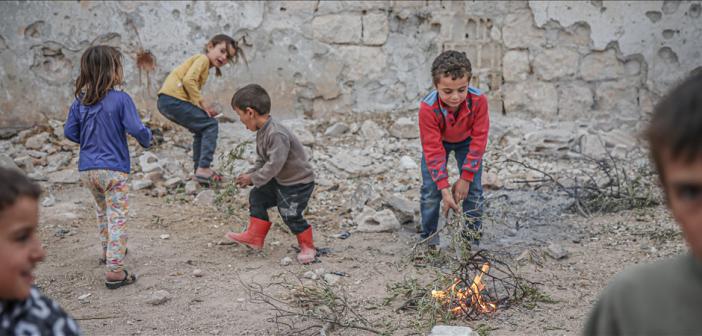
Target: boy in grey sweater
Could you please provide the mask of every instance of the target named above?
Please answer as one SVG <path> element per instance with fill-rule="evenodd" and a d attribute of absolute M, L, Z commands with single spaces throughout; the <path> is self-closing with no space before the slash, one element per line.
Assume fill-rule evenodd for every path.
<path fill-rule="evenodd" d="M 688 253 L 652 264 L 635 266 L 623 272 L 609 285 L 592 311 L 584 331 L 584 335 L 700 335 L 702 331 L 702 95 L 702 72 L 689 78 L 671 92 L 657 105 L 647 131 L 649 145 L 669 207 L 673 216 L 680 226 L 690 250 Z"/>
<path fill-rule="evenodd" d="M 304 218 L 303 214 L 315 186 L 313 169 L 300 142 L 293 133 L 270 116 L 271 101 L 266 91 L 260 85 L 252 84 L 242 88 L 235 93 L 231 102 L 232 107 L 238 114 L 241 122 L 250 130 L 256 132 L 256 143 L 257 159 L 253 168 L 236 178 L 237 185 L 241 187 L 254 186 L 249 195 L 250 209 L 250 218 L 248 228 L 242 233 L 227 232 L 226 237 L 231 240 L 258 250 L 262 249 L 265 238 L 271 226 L 267 210 L 276 205 L 285 223 L 296 236 L 301 250 L 297 257 L 299 263 L 306 264 L 315 261 L 316 251 L 313 242 L 312 228 Z"/>

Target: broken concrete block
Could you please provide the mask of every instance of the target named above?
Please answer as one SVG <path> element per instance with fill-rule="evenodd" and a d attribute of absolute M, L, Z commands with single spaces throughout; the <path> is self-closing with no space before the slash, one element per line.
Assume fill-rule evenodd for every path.
<path fill-rule="evenodd" d="M 48 142 L 49 138 L 49 134 L 45 132 L 44 132 L 37 134 L 28 138 L 25 143 L 25 147 L 29 149 L 39 150 L 40 149 L 44 146 L 44 144 Z"/>
<path fill-rule="evenodd" d="M 173 177 L 168 179 L 164 182 L 164 186 L 169 189 L 174 189 L 182 185 L 184 183 L 183 182 L 182 178 L 178 177 Z"/>
<path fill-rule="evenodd" d="M 357 225 L 357 230 L 360 232 L 391 232 L 399 230 L 401 226 L 401 224 L 390 209 L 386 209 L 381 211 L 377 211 L 367 206 L 354 220 Z"/>
<path fill-rule="evenodd" d="M 196 194 L 199 188 L 199 183 L 196 181 L 190 180 L 192 181 L 188 181 L 185 185 L 185 193 L 189 195 L 192 195 Z"/>
<path fill-rule="evenodd" d="M 382 138 L 386 135 L 386 131 L 383 129 L 372 120 L 365 120 L 361 126 L 361 132 L 365 139 L 372 141 L 378 140 Z"/>
<path fill-rule="evenodd" d="M 144 179 L 142 180 L 137 180 L 132 182 L 132 190 L 138 191 L 139 190 L 146 189 L 152 187 L 154 183 L 150 180 L 148 179 Z"/>
<path fill-rule="evenodd" d="M 568 256 L 568 252 L 560 245 L 555 243 L 551 243 L 546 249 L 546 254 L 550 256 L 552 258 L 557 260 L 565 258 Z"/>
<path fill-rule="evenodd" d="M 211 206 L 213 205 L 215 200 L 215 196 L 216 196 L 213 190 L 209 189 L 205 190 L 204 190 L 197 195 L 194 201 L 196 204 L 200 205 Z"/>
<path fill-rule="evenodd" d="M 395 121 L 395 123 L 391 126 L 390 130 L 390 134 L 396 138 L 405 139 L 412 139 L 419 138 L 419 130 L 418 123 L 413 121 L 408 118 L 402 117 Z"/>
<path fill-rule="evenodd" d="M 417 171 L 419 168 L 417 164 L 413 159 L 407 156 L 402 156 L 400 159 L 399 165 L 399 169 L 405 171 Z"/>
<path fill-rule="evenodd" d="M 415 221 L 415 216 L 419 211 L 419 206 L 418 202 L 413 202 L 400 195 L 391 194 L 384 198 L 384 203 L 392 209 L 397 217 L 400 223 L 404 224 L 406 223 L 410 223 Z"/>
<path fill-rule="evenodd" d="M 326 129 L 324 135 L 328 137 L 337 137 L 349 131 L 349 129 L 350 129 L 348 125 L 342 122 L 337 122 L 331 126 Z"/>
<path fill-rule="evenodd" d="M 139 162 L 142 172 L 149 173 L 158 170 L 162 170 L 161 163 L 160 165 L 159 159 L 156 155 L 150 152 L 144 152 L 139 158 Z"/>
<path fill-rule="evenodd" d="M 20 169 L 12 158 L 4 154 L 0 154 L 0 167 L 8 169 L 13 169 L 21 172 L 22 170 Z"/>

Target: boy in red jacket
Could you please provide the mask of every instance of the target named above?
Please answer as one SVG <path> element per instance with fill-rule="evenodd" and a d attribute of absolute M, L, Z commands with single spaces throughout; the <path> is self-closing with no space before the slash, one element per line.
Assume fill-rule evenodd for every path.
<path fill-rule="evenodd" d="M 447 216 L 449 209 L 460 212 L 458 204 L 462 203 L 463 213 L 466 218 L 466 236 L 473 239 L 475 245 L 479 244 L 482 212 L 484 199 L 481 182 L 482 160 L 488 138 L 489 120 L 487 98 L 477 89 L 469 86 L 472 71 L 470 62 L 464 53 L 451 50 L 442 53 L 433 61 L 431 73 L 435 89 L 421 100 L 419 112 L 419 127 L 423 153 L 421 165 L 422 181 L 420 205 L 422 230 L 421 237 L 425 239 L 431 237 L 427 244 L 432 248 L 439 246 L 439 236 L 435 234 L 439 218 L 440 202 L 444 202 L 443 215 Z M 449 155 L 453 150 L 461 177 L 450 187 L 446 163 Z"/>

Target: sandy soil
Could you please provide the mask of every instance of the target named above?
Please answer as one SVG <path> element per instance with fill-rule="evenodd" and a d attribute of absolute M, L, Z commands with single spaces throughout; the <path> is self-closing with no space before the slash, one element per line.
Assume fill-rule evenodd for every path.
<path fill-rule="evenodd" d="M 427 329 L 416 329 L 411 325 L 417 314 L 412 311 L 393 311 L 393 304 L 382 305 L 388 295 L 387 286 L 412 278 L 427 285 L 439 268 L 417 267 L 405 262 L 416 239 L 413 226 L 394 233 L 354 233 L 345 241 L 332 236 L 341 230 L 338 215 L 317 210 L 310 213 L 318 247 L 330 247 L 333 252 L 309 266 L 279 264 L 282 257 L 295 258 L 295 237 L 276 226 L 268 238 L 264 254 L 255 254 L 242 247 L 218 244 L 228 229 L 240 230 L 245 219 L 244 196 L 240 198 L 241 211 L 228 218 L 214 208 L 193 205 L 188 197 L 154 198 L 132 191 L 130 203 L 128 268 L 140 276 L 136 284 L 112 291 L 105 288 L 103 281 L 104 267 L 97 262 L 99 248 L 92 201 L 87 191 L 76 185 L 53 190 L 57 204 L 42 209 L 40 231 L 48 256 L 38 269 L 38 285 L 76 318 L 86 335 L 271 335 L 284 333 L 269 319 L 274 313 L 266 304 L 251 302 L 241 282 L 267 284 L 279 280 L 281 275 L 302 276 L 306 271 L 320 269 L 347 273 L 338 283 L 355 303 L 356 311 L 392 335 L 427 334 Z M 490 335 L 574 335 L 579 333 L 590 308 L 609 279 L 626 266 L 682 253 L 685 249 L 676 227 L 662 206 L 584 218 L 563 211 L 564 199 L 549 192 L 502 190 L 486 192 L 489 202 L 484 248 L 509 255 L 508 261 L 522 277 L 541 284 L 537 287 L 558 302 L 538 304 L 532 309 L 517 305 L 478 321 L 452 321 L 447 324 L 470 326 Z M 568 257 L 560 260 L 544 257 L 532 262 L 518 263 L 515 258 L 530 248 L 540 257 L 548 243 L 557 243 L 568 251 Z M 158 306 L 145 302 L 158 289 L 171 293 L 171 300 Z M 363 335 L 369 333 L 356 330 L 339 330 L 328 334 L 345 335 Z M 195 268 L 202 271 L 202 277 L 192 275 Z M 417 186 L 412 186 L 408 193 L 418 193 Z"/>

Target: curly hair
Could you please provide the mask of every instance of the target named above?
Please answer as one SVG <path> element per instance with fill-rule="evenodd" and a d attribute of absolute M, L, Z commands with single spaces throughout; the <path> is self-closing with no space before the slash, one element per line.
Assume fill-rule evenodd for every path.
<path fill-rule="evenodd" d="M 442 76 L 450 76 L 453 80 L 467 76 L 468 80 L 470 80 L 472 73 L 472 67 L 470 62 L 465 53 L 453 50 L 448 50 L 443 52 L 434 59 L 431 70 L 432 77 L 434 84 L 438 83 Z"/>

